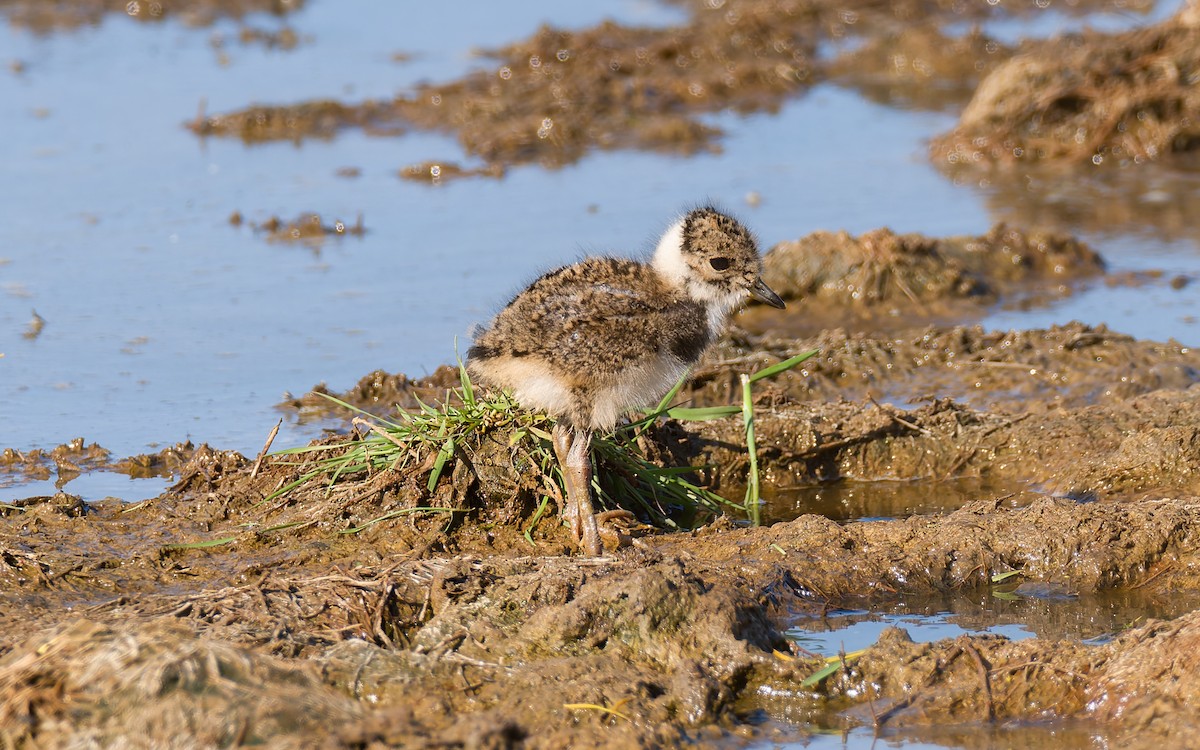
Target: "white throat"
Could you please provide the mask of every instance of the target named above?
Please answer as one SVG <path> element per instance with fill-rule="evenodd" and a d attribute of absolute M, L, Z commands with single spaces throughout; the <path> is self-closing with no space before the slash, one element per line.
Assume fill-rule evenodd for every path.
<path fill-rule="evenodd" d="M 740 291 L 728 293 L 697 278 L 684 259 L 682 252 L 684 220 L 680 219 L 667 230 L 657 244 L 651 265 L 660 277 L 667 285 L 681 290 L 691 298 L 705 306 L 710 329 L 715 335 L 722 331 L 729 313 L 744 300 L 746 294 Z"/>
<path fill-rule="evenodd" d="M 652 266 L 664 282 L 673 287 L 686 291 L 688 278 L 691 272 L 683 258 L 682 253 L 684 220 L 680 219 L 676 222 L 666 231 L 657 244 L 652 261 Z"/>

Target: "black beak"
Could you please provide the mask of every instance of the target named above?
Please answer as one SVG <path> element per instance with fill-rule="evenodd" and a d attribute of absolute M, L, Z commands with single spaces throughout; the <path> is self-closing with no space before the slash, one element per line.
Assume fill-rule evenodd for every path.
<path fill-rule="evenodd" d="M 777 294 L 766 285 L 760 277 L 755 281 L 750 290 L 751 294 L 758 299 L 773 307 L 781 309 L 785 308 L 785 303 Z"/>

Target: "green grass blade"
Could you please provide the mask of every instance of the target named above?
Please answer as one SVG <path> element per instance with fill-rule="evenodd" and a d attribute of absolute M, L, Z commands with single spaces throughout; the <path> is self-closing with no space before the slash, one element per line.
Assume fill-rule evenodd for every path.
<path fill-rule="evenodd" d="M 826 657 L 826 666 L 815 672 L 804 679 L 801 683 L 801 687 L 808 688 L 814 687 L 827 677 L 837 672 L 845 664 L 847 664 L 859 658 L 866 653 L 867 649 L 862 649 L 857 651 Z"/>
<path fill-rule="evenodd" d="M 837 672 L 843 666 L 839 660 L 838 662 L 830 663 L 824 667 L 806 677 L 800 684 L 802 688 L 813 688 L 826 678 Z"/>
<path fill-rule="evenodd" d="M 436 457 L 427 486 L 429 493 L 433 492 L 440 477 L 447 461 L 454 455 L 455 445 L 454 437 L 450 437 L 444 443 Z"/>
<path fill-rule="evenodd" d="M 548 495 L 543 495 L 541 501 L 530 522 L 523 532 L 524 536 L 531 546 L 535 544 L 531 534 L 532 530 L 537 526 L 548 505 L 550 498 Z"/>
<path fill-rule="evenodd" d="M 327 393 L 317 391 L 313 391 L 314 394 L 362 416 L 366 418 L 380 423 L 392 428 L 400 428 L 403 427 L 399 424 L 350 404 Z"/>
<path fill-rule="evenodd" d="M 676 407 L 668 410 L 666 414 L 671 418 L 683 421 L 705 421 L 723 418 L 737 414 L 742 411 L 742 407 L 735 405 L 723 405 L 725 406 L 701 407 Z"/>
<path fill-rule="evenodd" d="M 991 583 L 1000 583 L 1014 576 L 1020 575 L 1024 572 L 1020 570 L 1012 570 L 1006 572 L 994 574 L 991 578 Z"/>
<path fill-rule="evenodd" d="M 658 404 L 649 414 L 656 416 L 665 412 L 667 408 L 675 398 L 686 382 L 691 372 L 685 372 L 676 383 L 663 397 Z"/>
<path fill-rule="evenodd" d="M 752 383 L 767 378 L 777 375 L 813 357 L 819 353 L 819 350 L 811 350 L 811 351 L 797 355 L 756 372 L 748 377 Z"/>
<path fill-rule="evenodd" d="M 469 409 L 474 409 L 477 404 L 475 396 L 474 389 L 464 363 L 460 358 L 458 362 L 459 375 L 464 405 Z"/>
<path fill-rule="evenodd" d="M 742 374 L 740 378 L 742 386 L 742 410 L 749 463 L 749 471 L 747 491 L 744 503 L 751 524 L 756 527 L 761 524 L 760 503 L 760 493 L 757 452 L 754 426 L 753 399 L 750 375 Z"/>

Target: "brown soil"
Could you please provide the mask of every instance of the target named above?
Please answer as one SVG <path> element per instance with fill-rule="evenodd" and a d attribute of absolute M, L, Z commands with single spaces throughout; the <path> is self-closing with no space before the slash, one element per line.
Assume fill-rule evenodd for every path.
<path fill-rule="evenodd" d="M 1116 35 L 1086 33 L 1039 43 L 994 70 L 980 85 L 953 131 L 935 140 L 931 147 L 934 160 L 945 165 L 1008 165 L 1043 161 L 1066 163 L 1138 163 L 1196 150 L 1200 145 L 1200 94 L 1193 82 L 1200 71 L 1200 4 L 1191 3 L 1174 17 L 1158 25 Z"/>

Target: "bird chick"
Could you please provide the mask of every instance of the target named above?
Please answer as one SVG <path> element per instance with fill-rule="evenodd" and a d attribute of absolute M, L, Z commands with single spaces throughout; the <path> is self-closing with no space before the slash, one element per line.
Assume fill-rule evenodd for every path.
<path fill-rule="evenodd" d="M 689 212 L 662 235 L 650 263 L 598 256 L 546 273 L 517 295 L 476 338 L 468 353 L 467 371 L 483 384 L 509 391 L 523 407 L 543 411 L 557 419 L 552 441 L 566 482 L 567 502 L 563 512 L 575 540 L 586 554 L 599 555 L 602 549 L 590 494 L 591 476 L 590 447 L 593 432 L 611 430 L 626 412 L 656 403 L 691 368 L 724 329 L 728 317 L 750 294 L 779 309 L 785 304 L 761 279 L 762 263 L 754 237 L 740 222 L 707 206 Z"/>

